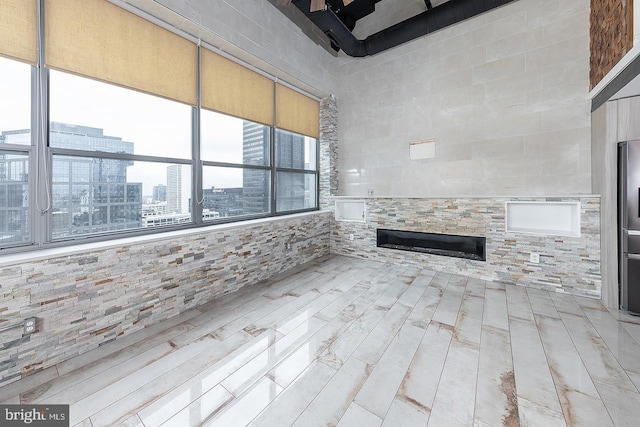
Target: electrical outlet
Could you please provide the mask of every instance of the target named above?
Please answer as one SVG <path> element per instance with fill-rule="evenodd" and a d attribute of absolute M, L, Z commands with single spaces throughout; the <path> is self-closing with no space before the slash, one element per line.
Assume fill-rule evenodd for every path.
<path fill-rule="evenodd" d="M 536 264 L 540 262 L 540 254 L 536 253 L 530 253 L 530 262 L 532 263 L 536 263 Z"/>
<path fill-rule="evenodd" d="M 354 234 L 349 234 L 348 236 L 348 240 L 350 241 L 354 241 L 355 239 L 355 238 Z"/>
<path fill-rule="evenodd" d="M 372 189 L 368 189 L 367 193 L 369 197 L 373 197 L 374 195 L 374 190 Z"/>
<path fill-rule="evenodd" d="M 36 317 L 32 317 L 30 318 L 25 319 L 23 326 L 24 335 L 34 333 L 36 329 Z"/>
<path fill-rule="evenodd" d="M 292 243 L 289 242 L 285 243 L 285 250 L 291 250 L 291 244 Z"/>

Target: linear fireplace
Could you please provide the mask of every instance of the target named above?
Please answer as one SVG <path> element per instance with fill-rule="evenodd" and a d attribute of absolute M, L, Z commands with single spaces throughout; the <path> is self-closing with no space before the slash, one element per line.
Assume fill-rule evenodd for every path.
<path fill-rule="evenodd" d="M 480 237 L 418 232 L 400 230 L 382 229 L 377 229 L 377 246 L 380 247 L 401 250 L 410 251 L 482 261 L 486 261 L 486 237 Z"/>

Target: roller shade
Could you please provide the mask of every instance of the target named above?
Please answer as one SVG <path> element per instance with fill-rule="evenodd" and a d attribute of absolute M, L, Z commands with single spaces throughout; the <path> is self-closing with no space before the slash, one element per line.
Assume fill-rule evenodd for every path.
<path fill-rule="evenodd" d="M 0 0 L 0 55 L 24 61 L 29 63 L 35 65 L 37 61 L 37 7 L 36 0 Z"/>
<path fill-rule="evenodd" d="M 45 63 L 51 68 L 74 73 L 172 99 L 192 105 L 196 105 L 197 45 L 155 24 L 104 0 L 45 0 Z"/>
<path fill-rule="evenodd" d="M 319 102 L 281 84 L 276 84 L 276 127 L 315 138 L 319 138 Z"/>
<path fill-rule="evenodd" d="M 267 125 L 273 125 L 274 109 L 274 84 L 272 80 L 253 71 L 243 66 L 206 49 L 201 49 L 201 87 L 202 107 Z"/>

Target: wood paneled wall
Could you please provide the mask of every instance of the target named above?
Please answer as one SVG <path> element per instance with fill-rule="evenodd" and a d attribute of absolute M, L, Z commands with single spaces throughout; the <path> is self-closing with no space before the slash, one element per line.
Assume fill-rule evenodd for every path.
<path fill-rule="evenodd" d="M 633 46 L 633 0 L 591 0 L 590 35 L 591 49 L 590 64 L 590 84 L 591 88 L 595 87 L 603 78 Z"/>

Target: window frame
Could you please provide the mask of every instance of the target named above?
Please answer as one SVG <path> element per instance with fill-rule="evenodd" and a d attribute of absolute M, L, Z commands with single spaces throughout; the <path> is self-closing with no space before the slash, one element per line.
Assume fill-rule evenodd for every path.
<path fill-rule="evenodd" d="M 191 158 L 178 158 L 148 155 L 115 153 L 54 147 L 50 146 L 50 123 L 49 104 L 50 70 L 45 64 L 44 6 L 45 0 L 33 0 L 38 5 L 37 28 L 38 54 L 37 63 L 31 66 L 31 145 L 2 144 L 1 150 L 28 154 L 29 180 L 28 186 L 29 196 L 29 241 L 0 245 L 0 255 L 23 252 L 38 249 L 62 247 L 91 242 L 100 242 L 144 235 L 155 234 L 232 222 L 237 223 L 258 218 L 275 217 L 320 210 L 320 138 L 315 138 L 315 170 L 276 167 L 276 135 L 279 129 L 276 125 L 277 117 L 275 93 L 278 84 L 283 84 L 318 102 L 318 97 L 279 80 L 274 76 L 233 57 L 183 31 L 135 9 L 124 8 L 197 44 L 196 105 L 191 105 Z M 53 238 L 52 198 L 53 178 L 53 161 L 56 156 L 103 158 L 118 160 L 180 164 L 191 167 L 190 222 L 159 227 L 143 227 Z M 201 112 L 205 109 L 200 105 L 201 91 L 201 66 L 200 61 L 202 49 L 210 50 L 272 80 L 274 87 L 274 121 L 270 124 L 263 124 L 269 128 L 269 165 L 262 165 L 234 163 L 201 158 Z M 202 202 L 204 197 L 203 172 L 204 167 L 239 168 L 243 170 L 259 170 L 267 172 L 270 180 L 269 211 L 261 214 L 250 214 L 224 218 L 204 219 Z M 278 172 L 313 174 L 315 185 L 315 205 L 307 208 L 282 211 L 277 211 L 277 180 Z M 253 121 L 247 118 L 237 117 L 241 120 Z"/>
<path fill-rule="evenodd" d="M 9 144 L 8 145 L 2 144 L 0 147 L 0 153 L 12 155 L 21 155 L 26 157 L 26 162 L 28 170 L 27 173 L 28 180 L 26 184 L 28 195 L 28 199 L 26 216 L 29 222 L 25 230 L 27 233 L 24 240 L 19 242 L 9 242 L 0 247 L 0 249 L 8 249 L 30 245 L 33 243 L 34 237 L 34 222 L 33 213 L 36 209 L 33 209 L 33 180 L 31 177 L 31 173 L 35 156 L 33 154 L 33 146 Z M 8 181 L 5 190 L 5 197 L 9 199 L 9 185 L 12 181 Z M 10 212 L 9 206 L 2 211 Z"/>
<path fill-rule="evenodd" d="M 320 139 L 304 135 L 294 132 L 274 127 L 272 131 L 272 158 L 274 169 L 273 187 L 272 192 L 274 197 L 272 201 L 273 210 L 273 214 L 278 216 L 306 212 L 315 210 L 319 210 L 320 188 L 320 178 L 319 174 L 320 166 Z M 277 192 L 275 187 L 277 187 L 277 176 L 278 172 L 300 173 L 304 175 L 313 174 L 315 177 L 315 196 L 316 206 L 314 207 L 288 210 L 281 211 L 277 210 Z M 308 138 L 313 138 L 315 141 L 315 169 L 281 167 L 277 166 L 277 154 L 276 150 L 277 138 L 277 134 L 279 130 Z"/>
<path fill-rule="evenodd" d="M 11 153 L 22 154 L 26 154 L 28 157 L 27 163 L 28 167 L 28 208 L 27 216 L 29 219 L 29 223 L 26 229 L 28 233 L 27 240 L 20 242 L 11 242 L 0 246 L 0 255 L 6 252 L 20 251 L 24 248 L 33 248 L 38 239 L 37 236 L 40 230 L 37 212 L 37 203 L 36 199 L 38 196 L 36 175 L 38 174 L 37 161 L 39 157 L 39 152 L 37 148 L 37 134 L 36 127 L 38 111 L 35 96 L 37 87 L 36 80 L 38 75 L 36 66 L 14 58 L 10 58 L 2 57 L 9 60 L 21 63 L 29 66 L 30 85 L 29 83 L 30 115 L 29 119 L 30 125 L 29 133 L 30 139 L 30 144 L 8 144 L 4 143 L 0 145 L 0 150 Z"/>

